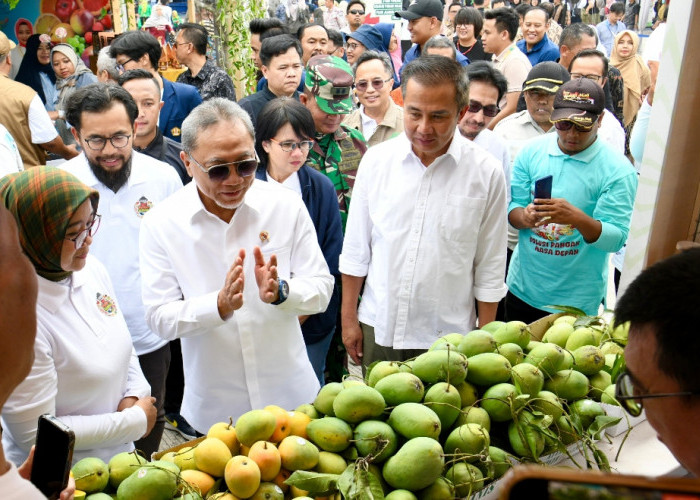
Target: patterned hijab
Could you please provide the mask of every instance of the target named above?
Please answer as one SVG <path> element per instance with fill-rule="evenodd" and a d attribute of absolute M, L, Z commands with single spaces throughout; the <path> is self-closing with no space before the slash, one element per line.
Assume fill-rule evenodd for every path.
<path fill-rule="evenodd" d="M 623 102 L 623 115 L 625 128 L 633 122 L 641 105 L 641 98 L 643 93 L 650 87 L 651 83 L 650 71 L 638 53 L 639 43 L 639 36 L 633 31 L 629 30 L 625 30 L 616 35 L 613 45 L 610 63 L 620 70 L 623 80 L 624 87 Z M 629 36 L 633 44 L 633 52 L 628 56 L 623 58 L 619 53 L 617 48 L 619 40 L 625 36 Z"/>
<path fill-rule="evenodd" d="M 63 270 L 60 265 L 62 248 L 69 221 L 81 204 L 90 199 L 94 209 L 98 209 L 99 193 L 81 183 L 75 176 L 55 167 L 39 166 L 18 173 L 10 174 L 0 179 L 0 199 L 5 206 L 14 216 L 19 230 L 20 243 L 25 253 L 34 266 L 37 274 L 51 281 L 60 281 L 70 276 L 72 272 Z"/>
<path fill-rule="evenodd" d="M 69 77 L 62 79 L 56 75 L 56 87 L 59 92 L 58 98 L 57 109 L 65 109 L 65 104 L 66 100 L 77 88 L 78 78 L 83 74 L 88 73 L 92 74 L 91 70 L 87 68 L 81 59 L 79 59 L 73 47 L 67 44 L 62 43 L 55 46 L 51 52 L 51 59 L 53 62 L 53 56 L 56 51 L 66 56 L 72 63 L 74 67 L 74 73 Z"/>

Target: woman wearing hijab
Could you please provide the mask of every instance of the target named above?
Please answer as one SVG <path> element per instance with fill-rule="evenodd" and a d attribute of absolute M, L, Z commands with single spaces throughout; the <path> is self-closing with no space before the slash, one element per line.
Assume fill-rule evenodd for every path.
<path fill-rule="evenodd" d="M 630 30 L 624 30 L 615 37 L 613 45 L 610 63 L 620 70 L 624 84 L 623 107 L 624 127 L 629 130 L 634 121 L 643 99 L 651 85 L 650 71 L 638 53 L 639 41 L 638 35 Z"/>
<path fill-rule="evenodd" d="M 38 274 L 37 327 L 32 368 L 28 376 L 14 391 L 3 408 L 3 447 L 10 461 L 20 463 L 25 460 L 36 436 L 38 417 L 45 413 L 55 415 L 75 432 L 73 462 L 92 456 L 108 461 L 114 454 L 133 449 L 133 441 L 149 433 L 155 421 L 156 412 L 148 385 L 141 371 L 121 309 L 114 299 L 115 295 L 106 268 L 89 254 L 89 248 L 99 224 L 98 193 L 67 172 L 51 167 L 40 166 L 0 178 L 0 200 L 13 215 L 18 226 L 20 244 Z"/>
<path fill-rule="evenodd" d="M 51 52 L 51 60 L 56 79 L 55 85 L 58 93 L 53 109 L 59 111 L 63 111 L 68 97 L 77 89 L 92 83 L 98 83 L 97 78 L 78 56 L 72 46 L 63 43 L 54 46 Z"/>
<path fill-rule="evenodd" d="M 10 51 L 12 66 L 10 69 L 10 78 L 15 79 L 20 66 L 26 51 L 26 45 L 29 38 L 33 32 L 33 27 L 30 21 L 21 17 L 15 24 L 15 35 L 18 42 L 16 46 Z"/>
<path fill-rule="evenodd" d="M 297 100 L 287 97 L 280 97 L 268 102 L 259 113 L 256 131 L 256 149 L 260 162 L 256 175 L 257 180 L 269 182 L 290 190 L 300 196 L 310 215 L 316 230 L 318 242 L 330 271 L 335 277 L 334 291 L 326 311 L 303 319 L 301 326 L 307 353 L 319 381 L 323 386 L 326 360 L 335 329 L 340 300 L 338 261 L 342 245 L 342 232 L 340 214 L 337 208 L 337 199 L 334 187 L 327 177 L 306 164 L 308 153 L 314 143 L 315 127 L 311 112 Z"/>
<path fill-rule="evenodd" d="M 56 77 L 51 64 L 51 40 L 48 34 L 34 34 L 28 38 L 26 46 L 26 53 L 18 72 L 15 80 L 29 86 L 36 91 L 45 106 L 49 103 L 53 103 L 56 96 Z"/>

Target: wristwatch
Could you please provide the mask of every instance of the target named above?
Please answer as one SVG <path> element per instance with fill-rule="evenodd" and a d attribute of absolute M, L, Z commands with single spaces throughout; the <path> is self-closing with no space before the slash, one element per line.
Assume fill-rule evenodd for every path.
<path fill-rule="evenodd" d="M 280 279 L 278 277 L 278 286 L 279 284 L 278 293 L 278 299 L 270 304 L 274 305 L 278 305 L 282 303 L 287 300 L 289 293 L 289 286 L 286 280 Z"/>

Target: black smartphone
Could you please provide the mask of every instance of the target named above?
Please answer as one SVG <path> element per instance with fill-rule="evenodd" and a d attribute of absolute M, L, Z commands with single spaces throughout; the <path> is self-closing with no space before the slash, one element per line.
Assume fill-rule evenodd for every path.
<path fill-rule="evenodd" d="M 56 417 L 48 414 L 39 416 L 35 449 L 31 473 L 31 481 L 48 499 L 58 499 L 61 491 L 67 487 L 70 472 L 75 438 L 74 432 Z"/>
<path fill-rule="evenodd" d="M 535 181 L 534 199 L 551 199 L 552 184 L 553 176 L 549 175 L 539 179 Z"/>

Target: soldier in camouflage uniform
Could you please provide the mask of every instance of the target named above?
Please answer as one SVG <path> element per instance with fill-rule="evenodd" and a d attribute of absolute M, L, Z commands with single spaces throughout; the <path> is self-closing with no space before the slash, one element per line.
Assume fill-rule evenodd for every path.
<path fill-rule="evenodd" d="M 347 62 L 337 57 L 328 55 L 318 55 L 309 59 L 306 69 L 304 93 L 300 95 L 300 101 L 311 111 L 316 131 L 316 140 L 307 158 L 307 163 L 330 178 L 335 187 L 344 231 L 353 187 L 359 163 L 368 146 L 359 130 L 349 128 L 341 124 L 343 117 L 353 111 L 353 104 L 351 94 L 353 83 L 353 71 Z M 339 321 L 331 344 L 326 362 L 326 382 L 340 381 L 345 372 L 346 353 L 341 338 L 341 330 Z"/>
<path fill-rule="evenodd" d="M 307 66 L 304 93 L 300 95 L 300 100 L 312 113 L 316 130 L 316 141 L 307 161 L 311 166 L 328 176 L 335 186 L 344 229 L 347 217 L 353 185 L 359 163 L 368 146 L 360 132 L 341 124 L 343 116 L 354 110 L 351 94 L 353 82 L 353 72 L 348 63 L 338 57 L 327 55 L 319 55 L 311 58 Z"/>

